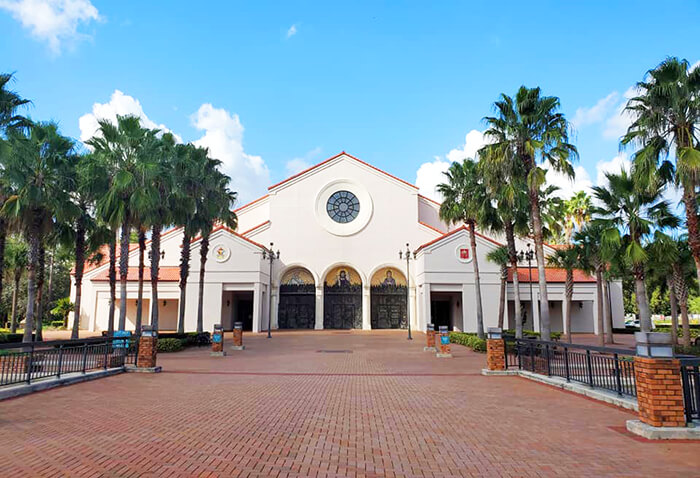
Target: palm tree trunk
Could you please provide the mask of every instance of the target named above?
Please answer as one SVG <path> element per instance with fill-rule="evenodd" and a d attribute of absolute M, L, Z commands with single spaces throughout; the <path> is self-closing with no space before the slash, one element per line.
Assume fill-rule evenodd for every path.
<path fill-rule="evenodd" d="M 205 267 L 209 249 L 209 233 L 208 231 L 205 237 L 204 235 L 201 242 L 200 257 L 199 288 L 198 299 L 197 322 L 197 333 L 203 333 L 203 307 L 204 283 Z"/>
<path fill-rule="evenodd" d="M 189 231 L 185 228 L 182 241 L 180 268 L 180 280 L 179 284 L 180 292 L 179 306 L 178 327 L 178 333 L 183 335 L 185 327 L 186 290 L 189 273 L 190 252 L 191 248 Z"/>
<path fill-rule="evenodd" d="M 47 292 L 46 299 L 46 304 L 50 310 L 50 305 L 52 301 L 53 291 L 53 279 L 54 275 L 55 255 L 55 246 L 51 252 L 50 256 L 49 267 L 49 276 Z"/>
<path fill-rule="evenodd" d="M 0 298 L 2 298 L 3 286 L 3 281 L 5 269 L 4 267 L 5 265 L 5 251 L 7 231 L 5 219 L 0 218 Z"/>
<path fill-rule="evenodd" d="M 18 269 L 14 273 L 14 284 L 12 298 L 12 307 L 11 316 L 10 331 L 12 334 L 16 333 L 17 327 L 17 306 L 19 287 L 20 287 L 21 273 L 22 269 Z"/>
<path fill-rule="evenodd" d="M 472 219 L 467 221 L 470 235 L 470 246 L 472 255 L 472 259 L 476 300 L 477 336 L 482 339 L 484 338 L 484 328 L 480 278 L 479 268 L 477 254 L 477 248 L 475 232 L 475 223 Z"/>
<path fill-rule="evenodd" d="M 71 339 L 79 339 L 79 334 L 81 311 L 82 289 L 82 283 L 84 271 L 85 253 L 85 225 L 84 216 L 81 215 L 76 224 L 75 253 L 75 291 L 76 289 L 74 308 L 74 315 L 71 335 Z M 85 214 L 85 209 L 82 214 Z"/>
<path fill-rule="evenodd" d="M 603 277 L 602 283 L 603 303 L 603 312 L 605 323 L 605 339 L 606 343 L 610 344 L 614 344 L 613 327 L 611 309 L 609 299 L 609 284 L 607 280 Z"/>
<path fill-rule="evenodd" d="M 35 319 L 35 326 L 36 332 L 35 337 L 35 341 L 43 341 L 43 325 L 44 303 L 44 296 L 43 292 L 45 279 L 45 249 L 44 244 L 40 242 L 37 277 L 37 295 L 36 299 L 37 303 L 37 311 Z"/>
<path fill-rule="evenodd" d="M 667 282 L 667 286 L 669 291 L 669 298 L 671 313 L 671 337 L 673 345 L 677 345 L 678 339 L 678 305 L 674 289 L 673 282 L 673 278 L 670 273 L 666 278 Z"/>
<path fill-rule="evenodd" d="M 507 273 L 507 266 L 503 265 L 501 268 L 501 273 L 500 296 L 498 316 L 498 327 L 503 329 L 504 325 L 504 315 L 506 299 Z"/>
<path fill-rule="evenodd" d="M 683 335 L 683 346 L 688 347 L 691 345 L 690 329 L 689 322 L 689 317 L 688 310 L 687 299 L 680 301 L 681 318 Z"/>
<path fill-rule="evenodd" d="M 39 252 L 39 223 L 40 219 L 38 213 L 34 220 L 34 224 L 27 238 L 29 245 L 29 255 L 27 269 L 27 305 L 23 338 L 23 343 L 28 343 L 32 342 L 32 333 L 34 326 L 35 307 L 36 297 L 36 276 L 38 264 Z"/>
<path fill-rule="evenodd" d="M 698 286 L 700 289 L 700 227 L 698 215 L 697 197 L 695 191 L 695 184 L 690 185 L 684 185 L 682 200 L 685 206 L 686 218 L 686 222 L 688 233 L 688 243 L 695 263 L 698 282 Z"/>
<path fill-rule="evenodd" d="M 535 245 L 535 250 L 538 273 L 538 285 L 540 297 L 539 312 L 540 310 L 540 330 L 542 340 L 551 340 L 551 329 L 547 285 L 545 273 L 545 260 L 543 246 L 543 238 L 541 213 L 539 201 L 539 192 L 537 188 L 530 186 L 529 192 L 532 226 Z"/>
<path fill-rule="evenodd" d="M 143 292 L 145 260 L 144 260 L 146 245 L 146 239 L 145 234 L 146 232 L 143 226 L 140 226 L 138 236 L 139 254 L 138 277 L 138 283 L 137 304 L 135 330 L 136 334 L 140 334 L 141 332 L 143 308 Z"/>
<path fill-rule="evenodd" d="M 513 278 L 513 285 L 515 297 L 515 309 L 514 313 L 515 317 L 515 324 L 516 338 L 522 339 L 523 331 L 521 316 L 521 305 L 519 285 L 518 268 L 517 251 L 515 243 L 515 237 L 512 223 L 507 223 L 505 229 L 507 244 Z"/>
<path fill-rule="evenodd" d="M 151 325 L 155 331 L 159 331 L 159 320 L 158 285 L 159 268 L 160 254 L 160 242 L 162 227 L 159 223 L 152 226 L 151 249 L 151 265 L 150 269 L 152 297 L 151 308 Z"/>
<path fill-rule="evenodd" d="M 635 288 L 636 298 L 640 316 L 640 327 L 643 332 L 650 332 L 652 328 L 651 317 L 646 290 L 646 286 L 644 280 L 644 273 L 643 268 L 644 266 L 639 265 L 635 267 Z"/>
<path fill-rule="evenodd" d="M 119 272 L 120 274 L 120 304 L 118 330 L 124 331 L 126 326 L 127 298 L 128 257 L 129 253 L 129 246 L 130 228 L 128 218 L 128 214 L 125 214 L 125 218 L 121 227 Z"/>
<path fill-rule="evenodd" d="M 602 265 L 597 264 L 595 268 L 597 313 L 597 323 L 599 343 L 601 347 L 605 345 L 604 322 L 603 293 L 603 288 L 602 284 L 603 280 L 602 275 Z"/>
<path fill-rule="evenodd" d="M 566 313 L 564 318 L 567 334 L 567 339 L 569 343 L 572 343 L 571 318 L 571 309 L 573 292 L 574 288 L 573 275 L 573 270 L 567 268 L 566 273 L 565 293 L 566 309 Z"/>
<path fill-rule="evenodd" d="M 110 294 L 110 298 L 108 320 L 108 335 L 112 337 L 114 330 L 114 324 L 116 300 L 116 232 L 112 232 L 109 245 L 109 274 Z"/>
<path fill-rule="evenodd" d="M 684 346 L 690 346 L 690 331 L 687 301 L 688 303 L 688 284 L 683 274 L 680 263 L 673 263 L 673 273 L 674 291 L 680 307 L 681 313 L 681 319 L 683 335 L 683 339 L 682 341 Z"/>

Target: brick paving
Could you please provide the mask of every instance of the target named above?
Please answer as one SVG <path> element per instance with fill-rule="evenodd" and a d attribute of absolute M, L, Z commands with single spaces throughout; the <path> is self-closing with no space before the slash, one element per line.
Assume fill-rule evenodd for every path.
<path fill-rule="evenodd" d="M 453 359 L 438 359 L 423 350 L 424 334 L 409 343 L 402 332 L 326 332 L 276 333 L 271 341 L 262 336 L 245 335 L 246 350 L 222 358 L 210 357 L 208 350 L 191 350 L 159 357 L 163 374 L 125 374 L 0 402 L 1 476 L 399 476 L 433 477 L 456 476 L 700 476 L 700 443 L 651 442 L 622 433 L 630 412 L 516 377 L 484 377 L 479 374 L 486 356 L 453 345 Z"/>

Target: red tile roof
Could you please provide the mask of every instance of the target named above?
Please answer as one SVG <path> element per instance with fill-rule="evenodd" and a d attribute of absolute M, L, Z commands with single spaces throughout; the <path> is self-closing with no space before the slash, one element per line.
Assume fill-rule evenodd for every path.
<path fill-rule="evenodd" d="M 222 229 L 225 230 L 233 235 L 238 237 L 262 249 L 267 249 L 266 247 L 240 234 L 236 232 L 232 229 L 227 226 L 223 225 L 218 225 L 212 229 L 211 234 Z M 200 235 L 191 240 L 191 242 L 195 242 L 201 240 L 202 236 Z"/>
<path fill-rule="evenodd" d="M 235 209 L 233 212 L 236 213 L 256 203 L 265 199 L 270 196 L 267 194 L 258 198 Z"/>
<path fill-rule="evenodd" d="M 245 236 L 250 233 L 266 225 L 270 224 L 270 221 L 268 220 L 249 229 L 243 232 L 239 233 L 241 236 Z"/>
<path fill-rule="evenodd" d="M 545 270 L 545 278 L 548 283 L 564 283 L 566 280 L 566 270 L 562 268 L 547 267 Z M 574 282 L 590 283 L 595 281 L 594 277 L 579 269 L 575 269 L 573 272 L 573 276 Z M 530 283 L 530 270 L 526 267 L 518 267 L 518 278 L 519 282 Z M 533 283 L 538 282 L 538 271 L 536 267 L 533 267 L 531 274 Z M 512 283 L 512 270 L 508 270 L 508 281 Z"/>
<path fill-rule="evenodd" d="M 420 246 L 416 251 L 417 252 L 421 250 L 426 247 L 430 246 L 449 237 L 458 232 L 463 230 L 468 231 L 467 225 L 463 225 L 451 231 L 446 233 L 439 237 L 431 241 Z M 476 232 L 476 236 L 480 237 L 490 242 L 499 247 L 503 245 L 487 236 Z"/>
<path fill-rule="evenodd" d="M 288 178 L 269 187 L 268 190 L 271 190 L 283 184 L 325 164 L 343 155 L 348 157 L 389 177 L 413 188 L 418 190 L 418 187 L 387 172 L 382 170 L 343 151 L 342 152 L 327 159 Z"/>
<path fill-rule="evenodd" d="M 179 277 L 180 271 L 178 266 L 171 266 L 167 267 L 159 267 L 159 281 L 168 282 L 179 281 Z M 138 267 L 129 267 L 128 270 L 127 281 L 138 281 Z M 109 270 L 103 270 L 91 280 L 96 281 L 108 281 Z M 144 267 L 144 281 L 150 281 L 151 277 L 151 272 L 150 267 Z M 119 281 L 119 272 L 117 269 L 117 281 Z"/>

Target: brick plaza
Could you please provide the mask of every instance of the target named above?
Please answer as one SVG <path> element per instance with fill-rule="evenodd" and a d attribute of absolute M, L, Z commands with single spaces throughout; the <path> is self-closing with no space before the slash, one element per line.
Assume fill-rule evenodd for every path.
<path fill-rule="evenodd" d="M 209 357 L 209 349 L 194 349 L 157 357 L 165 372 L 158 374 L 124 374 L 0 402 L 0 455 L 4 476 L 402 476 L 430 477 L 457 476 L 696 476 L 700 475 L 700 442 L 652 442 L 623 433 L 625 422 L 636 414 L 517 377 L 485 377 L 479 374 L 487 358 L 453 344 L 453 359 L 438 359 L 423 350 L 425 336 L 417 332 L 412 343 L 400 331 L 275 333 L 270 341 L 263 335 L 245 336 L 246 351 L 229 351 L 226 357 Z M 233 343 L 227 335 L 226 350 Z"/>

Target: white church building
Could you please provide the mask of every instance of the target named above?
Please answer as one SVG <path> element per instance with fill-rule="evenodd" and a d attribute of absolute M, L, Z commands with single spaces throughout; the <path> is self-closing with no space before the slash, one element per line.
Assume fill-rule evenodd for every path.
<path fill-rule="evenodd" d="M 234 322 L 242 321 L 245 329 L 259 332 L 271 325 L 273 329 L 352 329 L 405 328 L 408 316 L 413 329 L 424 330 L 428 322 L 467 332 L 476 330 L 474 275 L 468 233 L 464 227 L 452 227 L 439 220 L 439 204 L 421 195 L 417 187 L 343 152 L 268 188 L 268 194 L 237 209 L 238 230 L 219 226 L 212 232 L 204 282 L 204 329 L 211 331 L 218 322 L 231 331 Z M 160 330 L 176 330 L 179 298 L 179 263 L 183 233 L 178 227 L 163 234 L 158 293 Z M 109 303 L 108 262 L 86 266 L 80 317 L 81 329 L 97 331 L 107 330 Z M 486 259 L 488 253 L 502 244 L 504 239 L 481 230 L 477 239 L 485 327 L 496 326 L 500 295 L 500 268 Z M 595 280 L 576 270 L 572 312 L 572 332 L 597 332 Z M 534 261 L 530 270 L 526 262 L 518 271 L 525 329 L 539 330 L 537 270 Z M 187 286 L 185 327 L 188 332 L 196 329 L 201 239 L 193 239 L 190 270 Z M 547 268 L 547 277 L 552 331 L 563 331 L 564 270 Z M 133 329 L 136 316 L 138 248 L 132 244 L 129 256 L 127 326 Z M 612 281 L 608 298 L 615 328 L 624 326 L 621 283 Z M 507 285 L 506 325 L 515 328 L 513 283 Z M 144 286 L 144 321 L 148 323 L 152 304 L 148 269 Z M 272 244 L 279 257 L 271 263 L 261 253 Z M 412 252 L 408 267 L 404 255 L 407 242 Z M 524 250 L 530 241 L 522 238 L 516 246 Z M 546 255 L 555 250 L 545 245 Z"/>

